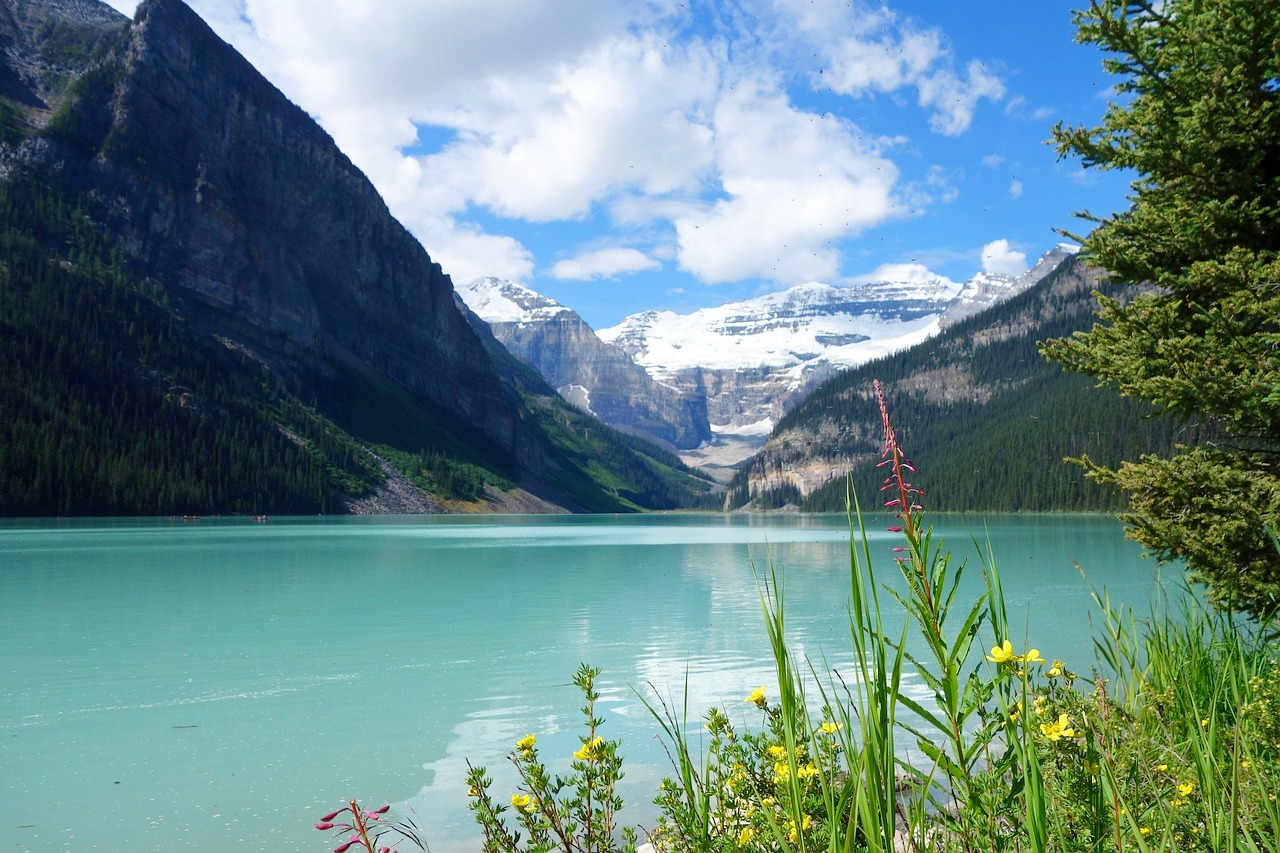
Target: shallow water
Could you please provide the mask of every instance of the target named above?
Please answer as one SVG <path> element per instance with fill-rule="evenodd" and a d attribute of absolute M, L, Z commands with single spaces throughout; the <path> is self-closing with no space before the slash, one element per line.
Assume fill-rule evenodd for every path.
<path fill-rule="evenodd" d="M 722 702 L 736 721 L 749 717 L 742 697 L 773 677 L 754 569 L 776 566 L 784 581 L 789 633 L 796 651 L 836 669 L 848 663 L 848 531 L 842 516 L 645 515 L 641 516 L 343 518 L 197 520 L 0 521 L 0 801 L 4 802 L 8 850 L 326 850 L 334 845 L 310 825 L 350 797 L 412 809 L 434 853 L 479 849 L 479 834 L 466 810 L 465 761 L 489 766 L 502 801 L 512 786 L 503 757 L 523 733 L 537 732 L 543 757 L 561 756 L 560 771 L 577 745 L 580 698 L 569 681 L 580 661 L 602 667 L 604 736 L 623 738 L 625 823 L 652 821 L 650 800 L 668 765 L 653 723 L 634 692 L 681 699 L 687 676 L 693 713 Z M 1108 518 L 1084 516 L 935 516 L 931 521 L 957 554 L 974 553 L 974 539 L 990 544 L 1002 571 L 1012 624 L 1043 652 L 1086 672 L 1091 661 L 1088 585 L 1074 565 L 1142 613 L 1158 588 L 1157 570 Z M 872 550 L 891 573 L 893 534 L 873 532 Z"/>

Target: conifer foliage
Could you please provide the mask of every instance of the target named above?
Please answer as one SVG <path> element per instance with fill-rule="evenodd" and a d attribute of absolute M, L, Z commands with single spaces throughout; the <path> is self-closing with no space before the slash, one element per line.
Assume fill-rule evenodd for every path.
<path fill-rule="evenodd" d="M 1043 352 L 1051 359 L 1188 420 L 1207 420 L 1220 428 L 1221 439 L 1108 468 L 1087 463 L 1091 478 L 1118 485 L 1128 494 L 1130 534 L 1163 560 L 1184 558 L 1193 577 L 1206 582 L 1217 604 L 1264 618 L 1280 605 L 1280 556 L 1275 537 L 1280 526 L 1280 231 L 1280 5 L 1243 0 L 1175 0 L 1134 2 L 1095 0 L 1077 15 L 1078 39 L 1106 51 L 1105 67 L 1119 77 L 1116 99 L 1097 128 L 1057 125 L 1053 136 L 1060 155 L 1079 155 L 1086 167 L 1135 171 L 1130 208 L 1105 219 L 1079 214 L 1097 226 L 1083 241 L 1088 258 L 1120 280 L 1152 282 L 1158 289 L 1126 304 L 1099 295 L 1098 322 L 1091 330 L 1049 342 Z"/>

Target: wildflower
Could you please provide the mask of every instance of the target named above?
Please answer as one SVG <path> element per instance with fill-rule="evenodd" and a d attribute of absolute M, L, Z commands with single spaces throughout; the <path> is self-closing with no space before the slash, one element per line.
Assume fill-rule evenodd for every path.
<path fill-rule="evenodd" d="M 1043 663 L 1044 659 L 1041 657 L 1038 649 L 1032 648 L 1026 654 L 1019 656 L 1019 659 L 1027 663 Z"/>
<path fill-rule="evenodd" d="M 511 798 L 511 805 L 516 808 L 531 814 L 536 810 L 536 805 L 529 794 L 514 794 Z"/>
<path fill-rule="evenodd" d="M 819 733 L 826 735 L 833 735 L 841 729 L 844 726 L 840 723 L 825 721 L 819 727 Z"/>
<path fill-rule="evenodd" d="M 767 750 L 770 757 L 777 761 L 785 758 L 787 754 L 785 747 L 778 745 L 770 745 Z"/>
<path fill-rule="evenodd" d="M 1243 769 L 1249 769 L 1251 766 L 1251 760 L 1245 759 L 1240 762 L 1240 767 Z"/>
<path fill-rule="evenodd" d="M 1201 719 L 1200 724 L 1201 728 L 1206 728 L 1209 724 L 1210 718 L 1206 717 L 1206 718 Z"/>
<path fill-rule="evenodd" d="M 1180 795 L 1184 797 L 1189 795 L 1194 790 L 1195 786 L 1194 781 L 1187 781 L 1187 782 L 1179 784 L 1177 789 Z"/>
<path fill-rule="evenodd" d="M 1043 734 L 1052 742 L 1056 742 L 1062 737 L 1072 738 L 1077 736 L 1076 732 L 1070 725 L 1068 715 L 1064 713 L 1059 716 L 1057 721 L 1051 724 L 1041 724 L 1040 727 Z"/>
<path fill-rule="evenodd" d="M 740 847 L 745 847 L 752 840 L 754 833 L 752 827 L 746 825 L 739 833 L 737 837 L 737 845 Z"/>
<path fill-rule="evenodd" d="M 593 761 L 597 759 L 604 739 L 599 735 L 589 741 L 585 742 L 581 748 L 573 753 L 574 758 L 581 761 Z"/>
<path fill-rule="evenodd" d="M 770 807 L 776 805 L 776 798 L 771 796 L 767 796 L 761 799 L 761 803 L 763 806 Z"/>
<path fill-rule="evenodd" d="M 1006 640 L 1000 645 L 993 647 L 987 659 L 999 664 L 1006 663 L 1011 663 L 1017 660 L 1017 656 L 1014 653 L 1010 640 Z"/>
<path fill-rule="evenodd" d="M 1144 836 L 1148 835 L 1151 831 L 1149 827 L 1143 826 L 1139 828 L 1140 835 Z"/>
<path fill-rule="evenodd" d="M 761 686 L 756 688 L 746 697 L 745 702 L 752 704 L 761 709 L 765 709 L 767 705 L 765 697 L 765 687 Z"/>
<path fill-rule="evenodd" d="M 529 733 L 516 742 L 517 749 L 524 753 L 530 752 L 536 743 L 536 735 L 532 733 Z"/>
<path fill-rule="evenodd" d="M 816 777 L 819 771 L 814 764 L 810 763 L 797 769 L 797 777 L 802 780 Z"/>
<path fill-rule="evenodd" d="M 794 820 L 788 820 L 787 829 L 788 827 L 788 838 L 791 843 L 797 843 L 800 833 L 809 830 L 812 824 L 812 817 L 808 814 L 803 814 L 800 824 L 798 828 Z"/>
<path fill-rule="evenodd" d="M 790 777 L 790 768 L 788 762 L 782 761 L 774 764 L 774 779 L 775 783 L 785 783 Z"/>
<path fill-rule="evenodd" d="M 1023 702 L 1018 702 L 1015 707 L 1010 713 L 1009 720 L 1011 723 L 1017 721 L 1023 710 Z"/>
<path fill-rule="evenodd" d="M 1160 772 L 1166 772 L 1168 769 L 1168 765 L 1163 763 L 1156 765 L 1156 769 Z"/>

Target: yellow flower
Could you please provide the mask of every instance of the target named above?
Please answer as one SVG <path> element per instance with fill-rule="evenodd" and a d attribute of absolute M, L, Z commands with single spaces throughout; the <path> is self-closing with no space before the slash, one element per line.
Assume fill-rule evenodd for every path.
<path fill-rule="evenodd" d="M 828 721 L 824 721 L 819 728 L 820 733 L 827 735 L 833 735 L 841 729 L 844 726 L 840 723 Z"/>
<path fill-rule="evenodd" d="M 740 847 L 745 847 L 752 840 L 754 833 L 752 827 L 746 825 L 739 833 L 737 837 L 737 845 Z"/>
<path fill-rule="evenodd" d="M 816 777 L 819 772 L 815 765 L 810 763 L 797 769 L 797 777 L 800 779 L 808 779 Z"/>
<path fill-rule="evenodd" d="M 1161 772 L 1166 772 L 1168 768 L 1168 764 L 1157 764 L 1156 769 Z"/>
<path fill-rule="evenodd" d="M 467 793 L 468 797 L 476 798 L 480 796 L 480 790 L 474 786 L 470 786 Z"/>
<path fill-rule="evenodd" d="M 786 782 L 790 777 L 790 768 L 788 762 L 782 761 L 774 764 L 774 771 L 775 775 L 774 779 L 775 783 L 779 783 Z"/>
<path fill-rule="evenodd" d="M 1027 663 L 1043 663 L 1044 659 L 1041 657 L 1038 649 L 1033 648 L 1024 655 L 1020 656 L 1019 659 Z"/>
<path fill-rule="evenodd" d="M 770 745 L 767 750 L 770 757 L 777 761 L 785 758 L 787 754 L 785 747 L 778 745 Z"/>
<path fill-rule="evenodd" d="M 1023 710 L 1023 702 L 1018 702 L 1015 708 L 1011 711 L 1009 716 L 1010 722 L 1016 722 L 1020 716 Z"/>
<path fill-rule="evenodd" d="M 1059 677 L 1063 672 L 1065 668 L 1065 664 L 1062 661 L 1055 659 L 1046 674 L 1051 678 Z"/>
<path fill-rule="evenodd" d="M 1006 640 L 1000 645 L 992 647 L 991 651 L 987 659 L 999 664 L 1004 663 L 1010 663 L 1017 660 L 1017 656 L 1014 654 L 1012 645 L 1009 640 Z"/>
<path fill-rule="evenodd" d="M 1057 721 L 1051 724 L 1041 724 L 1040 727 L 1043 734 L 1052 742 L 1056 742 L 1062 737 L 1072 738 L 1077 736 L 1077 732 L 1070 726 L 1068 715 L 1064 713 L 1059 716 Z"/>
<path fill-rule="evenodd" d="M 1151 831 L 1149 827 L 1144 826 L 1139 828 L 1139 831 L 1142 836 L 1148 835 Z"/>
<path fill-rule="evenodd" d="M 776 805 L 776 799 L 771 796 L 767 796 L 761 799 L 761 804 L 766 807 L 771 807 Z"/>
<path fill-rule="evenodd" d="M 1178 785 L 1177 789 L 1180 795 L 1184 797 L 1190 794 L 1194 790 L 1195 786 L 1194 781 L 1188 781 Z"/>
<path fill-rule="evenodd" d="M 526 735 L 516 742 L 516 748 L 523 752 L 527 752 L 532 749 L 536 742 L 536 738 L 535 734 L 531 733 Z"/>
<path fill-rule="evenodd" d="M 794 820 L 788 820 L 787 826 L 788 828 L 788 838 L 790 842 L 794 844 L 798 841 L 800 833 L 809 830 L 812 824 L 812 816 L 803 813 L 801 822 L 798 828 Z"/>
<path fill-rule="evenodd" d="M 1241 761 L 1240 765 L 1242 769 L 1249 769 L 1251 766 L 1251 760 L 1245 759 Z"/>
<path fill-rule="evenodd" d="M 748 695 L 744 701 L 754 705 L 761 709 L 765 709 L 767 704 L 765 697 L 764 687 L 760 686 L 755 689 Z"/>
<path fill-rule="evenodd" d="M 602 736 L 597 736 L 588 742 L 584 743 L 581 748 L 573 753 L 573 757 L 581 761 L 595 761 L 599 756 L 599 751 L 603 741 Z"/>
<path fill-rule="evenodd" d="M 1200 726 L 1205 729 L 1209 724 L 1210 718 L 1207 717 L 1200 720 Z"/>
<path fill-rule="evenodd" d="M 514 794 L 511 798 L 511 805 L 516 808 L 524 810 L 528 813 L 532 813 L 536 808 L 532 801 L 532 798 L 527 794 Z"/>

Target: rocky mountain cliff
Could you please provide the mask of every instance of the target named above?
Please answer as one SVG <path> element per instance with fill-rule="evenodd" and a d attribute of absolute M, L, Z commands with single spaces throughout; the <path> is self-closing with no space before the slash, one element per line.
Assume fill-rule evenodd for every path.
<path fill-rule="evenodd" d="M 391 214 L 371 184 L 308 115 L 282 95 L 179 0 L 143 0 L 133 22 L 92 0 L 0 0 L 0 34 L 5 39 L 0 74 L 0 176 L 35 188 L 42 198 L 36 208 L 12 208 L 6 226 L 41 242 L 52 263 L 74 241 L 80 256 L 110 268 L 162 313 L 205 376 L 227 370 L 241 399 L 289 399 L 308 406 L 359 443 L 399 446 L 406 453 L 442 453 L 523 484 L 562 506 L 595 505 L 565 498 L 554 482 L 575 466 L 526 408 L 520 394 L 500 379 L 480 341 L 456 307 L 451 280 Z M 32 216 L 62 223 L 71 236 L 51 242 Z M 598 506 L 624 508 L 608 497 Z"/>
<path fill-rule="evenodd" d="M 537 370 L 567 401 L 614 427 L 673 449 L 697 448 L 712 437 L 706 411 L 706 398 L 696 390 L 689 394 L 655 380 L 621 348 L 602 341 L 575 311 L 514 282 L 484 277 L 458 287 L 458 294 L 473 312 L 487 323 L 495 336 L 512 355 Z"/>
<path fill-rule="evenodd" d="M 818 510 L 844 510 L 848 473 L 864 509 L 874 509 L 883 472 L 875 468 L 882 446 L 880 417 L 872 391 L 873 378 L 884 384 L 900 439 L 922 472 L 918 481 L 928 492 L 930 509 L 979 510 L 1114 509 L 1117 496 L 1085 480 L 1078 468 L 1061 464 L 1061 459 L 1086 454 L 1105 465 L 1191 437 L 1182 423 L 1151 417 L 1150 407 L 1094 387 L 1089 378 L 1067 373 L 1039 356 L 1036 342 L 1092 326 L 1095 288 L 1125 299 L 1136 289 L 1100 281 L 1097 270 L 1070 256 L 1034 286 L 1018 295 L 954 323 L 924 343 L 848 371 L 824 383 L 782 418 L 759 453 L 743 465 L 730 487 L 726 508 L 798 506 Z"/>
<path fill-rule="evenodd" d="M 912 346 L 966 317 L 1028 289 L 1073 255 L 1073 247 L 1057 246 L 1021 276 L 980 273 L 962 285 L 940 277 L 840 286 L 812 283 L 687 314 L 651 311 L 628 316 L 619 325 L 593 333 L 575 312 L 520 285 L 486 278 L 459 288 L 461 294 L 516 357 L 538 369 L 562 394 L 619 428 L 664 439 L 679 448 L 685 461 L 728 478 L 731 467 L 756 451 L 779 419 L 823 381 L 846 369 Z"/>

